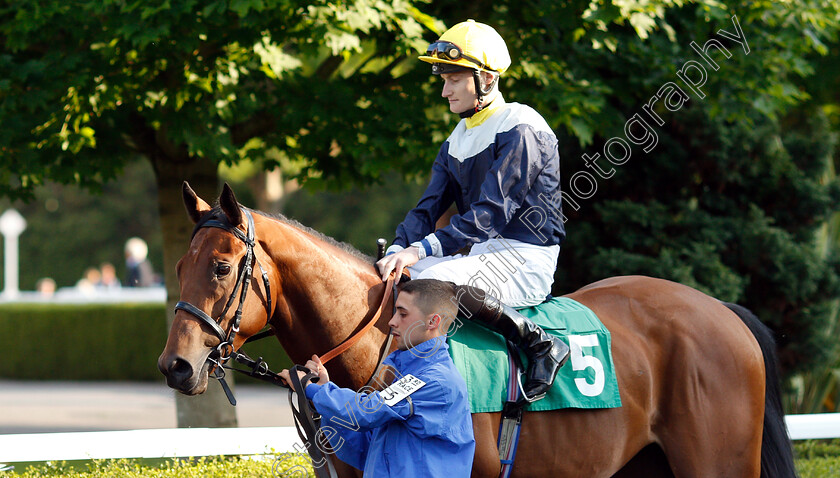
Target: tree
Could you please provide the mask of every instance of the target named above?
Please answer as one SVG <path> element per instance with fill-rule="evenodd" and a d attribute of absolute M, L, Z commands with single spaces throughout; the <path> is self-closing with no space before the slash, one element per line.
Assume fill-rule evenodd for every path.
<path fill-rule="evenodd" d="M 826 115 L 806 100 L 818 91 L 813 82 L 830 86 L 837 64 L 823 43 L 837 34 L 838 2 L 783 4 L 772 2 L 690 3 L 661 1 L 616 4 L 618 2 L 472 2 L 464 11 L 463 3 L 437 2 L 426 11 L 450 25 L 472 15 L 498 27 L 508 44 L 515 62 L 501 83 L 505 97 L 537 107 L 560 137 L 569 236 L 562 252 L 554 293 L 559 295 L 606 276 L 641 273 L 683 282 L 722 299 L 741 302 L 751 308 L 777 332 L 786 373 L 808 369 L 838 354 L 828 328 L 832 306 L 840 295 L 836 255 L 822 253 L 814 239 L 837 209 L 838 183 L 824 174 L 830 166 L 838 128 L 826 122 Z M 326 226 L 342 217 L 325 212 L 319 221 Z M 649 114 L 644 108 L 656 94 L 660 96 Z M 606 158 L 604 145 L 609 144 L 616 163 Z M 630 158 L 616 158 L 626 143 Z M 663 105 L 669 91 L 674 95 L 670 107 Z M 636 140 L 629 138 L 624 127 L 629 123 Z"/>
<path fill-rule="evenodd" d="M 840 38 L 836 31 L 829 42 L 821 43 L 817 51 L 808 58 L 814 65 L 815 74 L 803 79 L 803 88 L 811 94 L 807 104 L 809 109 L 826 118 L 831 132 L 836 137 L 840 131 Z M 787 398 L 786 409 L 794 413 L 836 412 L 840 409 L 840 353 L 836 355 L 822 366 L 807 370 L 794 376 L 792 380 L 792 389 Z M 836 256 L 840 250 L 840 213 L 835 212 L 831 221 L 825 224 L 817 238 L 817 248 L 825 258 Z M 833 301 L 830 323 L 826 329 L 827 335 L 835 337 L 840 329 L 840 297 Z M 840 141 L 836 141 L 833 153 L 833 167 L 826 173 L 826 181 L 835 179 L 840 163 Z"/>
<path fill-rule="evenodd" d="M 164 272 L 171 307 L 179 294 L 173 267 L 188 245 L 191 227 L 185 219 L 180 197 L 181 182 L 188 180 L 202 197 L 216 197 L 218 163 L 234 164 L 244 157 L 257 160 L 264 169 L 297 163 L 302 176 L 322 175 L 329 181 L 369 181 L 377 177 L 383 163 L 411 164 L 412 150 L 421 150 L 429 127 L 419 114 L 413 122 L 393 121 L 397 111 L 421 104 L 394 78 L 411 75 L 404 65 L 422 42 L 423 23 L 435 24 L 408 2 L 301 2 L 270 0 L 194 1 L 11 1 L 0 5 L 0 122 L 0 195 L 31 200 L 36 187 L 50 180 L 97 190 L 120 175 L 126 160 L 138 154 L 151 162 L 155 173 L 164 248 Z M 220 418 L 209 418 L 216 406 L 201 408 L 189 415 L 184 397 L 179 397 L 179 425 L 228 425 L 236 422 L 231 408 Z"/>

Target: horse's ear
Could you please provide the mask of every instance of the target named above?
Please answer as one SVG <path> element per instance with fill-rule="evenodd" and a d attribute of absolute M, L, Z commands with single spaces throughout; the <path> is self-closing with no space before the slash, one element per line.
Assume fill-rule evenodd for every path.
<path fill-rule="evenodd" d="M 199 197 L 190 186 L 187 181 L 184 181 L 182 188 L 182 193 L 186 209 L 189 216 L 194 223 L 197 223 L 203 215 L 211 210 L 211 206 Z"/>
<path fill-rule="evenodd" d="M 242 223 L 242 212 L 233 191 L 227 183 L 225 183 L 219 201 L 222 210 L 225 214 L 230 224 L 237 226 Z"/>

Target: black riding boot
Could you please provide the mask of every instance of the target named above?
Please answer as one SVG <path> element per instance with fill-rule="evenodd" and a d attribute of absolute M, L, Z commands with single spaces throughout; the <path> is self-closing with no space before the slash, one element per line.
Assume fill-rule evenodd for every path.
<path fill-rule="evenodd" d="M 455 285 L 459 308 L 459 316 L 466 318 L 500 334 L 525 353 L 529 360 L 526 376 L 526 382 L 523 386 L 524 392 L 529 401 L 541 399 L 551 386 L 560 367 L 565 363 L 569 356 L 570 349 L 562 340 L 545 332 L 542 328 L 512 308 L 503 304 L 496 298 L 475 287 Z"/>

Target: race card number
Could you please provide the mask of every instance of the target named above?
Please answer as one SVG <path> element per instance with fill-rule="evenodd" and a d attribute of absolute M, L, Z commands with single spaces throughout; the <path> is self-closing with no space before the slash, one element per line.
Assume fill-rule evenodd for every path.
<path fill-rule="evenodd" d="M 408 374 L 397 381 L 381 392 L 380 395 L 387 406 L 392 406 L 404 399 L 425 385 L 426 383 L 410 374 Z"/>

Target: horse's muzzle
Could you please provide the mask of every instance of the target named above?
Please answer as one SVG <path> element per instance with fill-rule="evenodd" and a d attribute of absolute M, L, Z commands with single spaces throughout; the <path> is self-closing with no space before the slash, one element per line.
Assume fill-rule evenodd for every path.
<path fill-rule="evenodd" d="M 197 371 L 193 365 L 186 359 L 180 357 L 176 357 L 172 360 L 168 361 L 159 360 L 158 365 L 159 369 L 166 378 L 167 386 L 187 395 L 195 395 L 200 394 L 206 391 L 208 375 L 207 376 L 208 363 L 204 361 L 204 366 Z"/>

